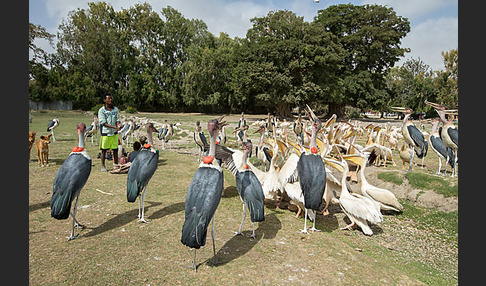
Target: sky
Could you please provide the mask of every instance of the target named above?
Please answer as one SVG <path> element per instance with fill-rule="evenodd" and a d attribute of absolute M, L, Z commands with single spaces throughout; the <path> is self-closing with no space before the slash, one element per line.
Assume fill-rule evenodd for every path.
<path fill-rule="evenodd" d="M 185 0 L 147 0 L 143 1 L 131 0 L 104 0 L 117 11 L 130 8 L 136 3 L 143 2 L 149 3 L 154 11 L 160 13 L 163 7 L 171 6 L 180 12 L 185 18 L 204 20 L 210 32 L 217 36 L 223 31 L 233 38 L 237 37 L 244 38 L 251 25 L 250 19 L 254 17 L 265 17 L 270 11 L 285 10 L 290 10 L 298 16 L 303 16 L 305 21 L 310 22 L 317 16 L 317 11 L 325 9 L 331 5 L 346 4 L 350 3 L 354 5 L 377 4 L 393 8 L 397 15 L 407 18 L 410 22 L 411 30 L 402 41 L 402 47 L 410 48 L 411 52 L 406 54 L 396 65 L 400 65 L 408 59 L 420 59 L 434 70 L 444 70 L 442 52 L 458 48 L 458 0 L 361 0 L 357 1 L 321 0 L 317 3 L 312 0 Z M 78 9 L 87 9 L 87 3 L 95 1 L 73 0 L 29 0 L 29 22 L 44 27 L 50 34 L 57 34 L 62 19 L 67 19 L 69 12 Z M 53 52 L 47 41 L 40 41 L 35 43 L 48 52 Z M 30 50 L 29 58 L 33 57 Z"/>

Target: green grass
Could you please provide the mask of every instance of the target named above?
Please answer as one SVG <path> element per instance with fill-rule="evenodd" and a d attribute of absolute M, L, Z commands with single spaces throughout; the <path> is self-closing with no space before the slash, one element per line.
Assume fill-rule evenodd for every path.
<path fill-rule="evenodd" d="M 452 240 L 457 239 L 458 233 L 458 211 L 446 212 L 439 211 L 432 209 L 420 207 L 416 206 L 408 201 L 403 201 L 404 206 L 404 210 L 401 216 L 408 219 L 414 220 L 420 229 L 434 228 L 442 230 L 444 234 L 443 238 L 451 238 Z"/>
<path fill-rule="evenodd" d="M 458 196 L 458 184 L 456 183 L 451 185 L 444 177 L 440 177 L 417 172 L 408 172 L 405 176 L 409 182 L 414 188 L 427 190 L 430 189 L 439 194 L 441 194 L 447 197 L 453 196 L 456 197 Z"/>
<path fill-rule="evenodd" d="M 380 179 L 384 181 L 391 182 L 397 185 L 402 185 L 403 183 L 403 176 L 400 174 L 396 172 L 382 172 L 377 175 L 377 177 Z"/>
<path fill-rule="evenodd" d="M 441 176 L 427 174 L 414 171 L 403 174 L 398 172 L 381 172 L 376 176 L 380 179 L 384 181 L 391 182 L 397 185 L 402 185 L 404 181 L 404 177 L 408 181 L 413 188 L 424 190 L 432 190 L 438 194 L 442 194 L 446 197 L 458 197 L 458 186 L 457 181 L 452 183 L 449 178 Z"/>

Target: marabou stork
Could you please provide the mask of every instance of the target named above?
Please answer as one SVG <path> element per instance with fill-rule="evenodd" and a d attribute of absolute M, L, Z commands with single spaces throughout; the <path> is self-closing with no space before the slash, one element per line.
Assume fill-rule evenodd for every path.
<path fill-rule="evenodd" d="M 434 118 L 431 120 L 432 128 L 431 132 L 429 136 L 429 140 L 432 148 L 438 156 L 439 160 L 439 165 L 436 174 L 440 174 L 441 166 L 442 165 L 441 160 L 442 158 L 446 159 L 445 165 L 445 169 L 443 175 L 446 175 L 447 166 L 448 162 L 453 170 L 455 167 L 455 162 L 453 159 L 454 155 L 452 149 L 452 148 L 445 146 L 441 138 L 440 134 L 442 128 L 437 128 L 440 122 L 440 118 Z"/>
<path fill-rule="evenodd" d="M 419 160 L 426 156 L 428 148 L 428 143 L 425 139 L 424 135 L 422 133 L 412 122 L 408 120 L 412 113 L 412 109 L 407 107 L 391 107 L 392 110 L 403 113 L 404 115 L 402 126 L 402 134 L 406 143 L 412 147 L 412 152 L 408 172 L 412 171 L 414 157 L 416 153 Z"/>
<path fill-rule="evenodd" d="M 311 152 L 302 152 L 297 165 L 297 169 L 299 178 L 299 182 L 303 193 L 306 211 L 305 212 L 305 221 L 303 233 L 308 233 L 307 228 L 307 217 L 308 209 L 318 210 L 322 202 L 326 184 L 326 173 L 324 163 L 317 148 L 316 143 L 317 132 L 321 129 L 322 123 L 318 117 L 313 112 L 307 104 L 310 119 L 312 122 L 312 134 L 309 147 L 310 147 Z M 313 226 L 310 230 L 315 231 L 315 221 L 314 219 Z"/>
<path fill-rule="evenodd" d="M 96 137 L 96 144 L 98 144 L 99 130 L 99 122 L 98 115 L 96 114 L 94 114 L 94 119 L 92 123 L 87 127 L 85 135 L 85 138 L 90 137 L 91 137 L 91 146 L 93 146 L 93 138 Z"/>
<path fill-rule="evenodd" d="M 268 132 L 267 131 L 267 136 L 269 137 L 273 137 L 274 127 L 276 127 L 275 125 L 275 121 L 274 121 L 272 116 L 271 113 L 268 113 L 266 122 L 265 123 L 265 127 Z"/>
<path fill-rule="evenodd" d="M 79 227 L 85 227 L 76 220 L 77 205 L 80 192 L 87 181 L 91 171 L 91 158 L 87 151 L 84 148 L 84 134 L 87 126 L 83 123 L 77 124 L 78 140 L 78 146 L 73 148 L 72 151 L 62 165 L 56 174 L 53 184 L 53 192 L 50 203 L 51 212 L 51 216 L 57 219 L 67 219 L 71 213 L 73 220 L 71 235 L 68 237 L 68 241 L 77 238 L 74 234 L 74 226 Z M 73 199 L 76 199 L 73 212 L 70 212 Z"/>
<path fill-rule="evenodd" d="M 199 162 L 201 161 L 204 154 L 205 146 L 208 145 L 207 140 L 204 134 L 204 132 L 201 126 L 200 125 L 200 121 L 196 121 L 196 129 L 194 132 L 194 140 L 197 146 L 198 150 L 198 156 L 197 161 Z"/>
<path fill-rule="evenodd" d="M 250 213 L 250 217 L 253 227 L 253 231 L 251 237 L 255 239 L 255 222 L 260 222 L 265 220 L 264 213 L 264 196 L 262 186 L 258 179 L 247 164 L 248 155 L 252 149 L 252 143 L 248 142 L 243 142 L 243 149 L 242 162 L 237 171 L 235 176 L 236 178 L 236 184 L 237 190 L 243 203 L 243 217 L 238 232 L 235 232 L 236 235 L 242 234 L 241 231 L 245 217 L 246 217 L 245 204 L 247 205 Z"/>
<path fill-rule="evenodd" d="M 122 143 L 123 141 L 123 140 L 127 140 L 127 146 L 130 146 L 130 137 L 132 140 L 132 147 L 133 145 L 133 139 L 132 135 L 134 131 L 135 125 L 133 119 L 129 119 L 125 126 L 122 130 Z"/>
<path fill-rule="evenodd" d="M 49 122 L 47 126 L 47 132 L 51 132 L 53 138 L 53 142 L 56 142 L 56 140 L 54 136 L 53 130 L 58 126 L 60 122 L 58 118 L 56 117 L 50 121 Z"/>
<path fill-rule="evenodd" d="M 207 229 L 212 218 L 212 233 L 213 252 L 216 256 L 215 247 L 214 214 L 219 204 L 223 190 L 224 184 L 224 178 L 222 169 L 217 160 L 215 160 L 216 140 L 220 128 L 227 123 L 221 121 L 223 117 L 208 121 L 208 129 L 210 140 L 209 155 L 204 157 L 201 163 L 196 171 L 188 189 L 185 204 L 185 219 L 182 230 L 181 242 L 185 245 L 194 249 L 194 257 L 191 267 L 197 272 L 196 255 L 196 250 L 206 244 Z"/>
<path fill-rule="evenodd" d="M 163 140 L 168 131 L 168 127 L 169 125 L 166 119 L 164 122 L 163 128 L 162 126 L 159 130 L 158 137 L 158 139 Z"/>
<path fill-rule="evenodd" d="M 170 143 L 169 141 L 174 134 L 173 125 L 171 122 L 168 126 L 167 131 L 166 129 L 165 134 L 162 143 L 163 143 L 162 148 L 165 149 L 165 143 L 167 143 L 169 142 L 169 150 L 171 146 L 171 141 Z"/>
<path fill-rule="evenodd" d="M 242 112 L 237 125 L 237 128 L 241 128 L 246 125 L 247 125 L 247 124 L 246 120 L 244 116 L 244 112 Z"/>
<path fill-rule="evenodd" d="M 153 124 L 149 122 L 144 125 L 147 132 L 147 137 L 148 143 L 143 145 L 141 150 L 131 164 L 127 176 L 127 201 L 132 203 L 139 197 L 139 210 L 138 217 L 140 222 L 147 223 L 144 217 L 144 201 L 148 183 L 158 166 L 159 152 L 154 148 L 153 143 L 152 134 L 153 132 L 157 133 L 158 131 L 153 125 Z"/>
<path fill-rule="evenodd" d="M 222 126 L 218 136 L 217 143 L 218 144 L 225 145 L 226 143 L 226 137 L 225 126 Z"/>
<path fill-rule="evenodd" d="M 260 137 L 259 144 L 256 148 L 256 155 L 261 166 L 262 165 L 263 165 L 265 173 L 269 168 L 271 159 L 272 156 L 267 146 L 264 146 L 264 140 L 265 126 L 261 125 L 259 129 L 252 134 L 259 133 L 260 133 Z"/>
<path fill-rule="evenodd" d="M 442 130 L 440 134 L 445 146 L 453 149 L 454 153 L 454 167 L 451 176 L 455 176 L 456 174 L 458 151 L 458 130 L 452 121 L 447 119 L 445 115 L 456 115 L 458 110 L 446 110 L 446 106 L 426 101 L 425 102 L 426 104 L 433 107 L 439 115 L 440 119 L 443 123 Z"/>
<path fill-rule="evenodd" d="M 342 188 L 339 203 L 340 207 L 350 220 L 352 223 L 340 229 L 342 230 L 349 229 L 356 224 L 360 227 L 364 234 L 369 235 L 373 235 L 373 232 L 369 226 L 368 222 L 375 224 L 379 223 L 383 221 L 383 217 L 380 211 L 380 207 L 376 201 L 362 195 L 354 193 L 350 193 L 346 185 L 346 174 L 350 171 L 347 163 L 344 159 L 340 162 L 330 159 L 324 158 L 324 162 L 342 172 L 341 184 Z"/>

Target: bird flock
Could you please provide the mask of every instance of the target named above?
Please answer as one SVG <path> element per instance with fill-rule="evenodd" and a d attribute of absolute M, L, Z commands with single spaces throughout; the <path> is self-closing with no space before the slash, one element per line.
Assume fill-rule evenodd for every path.
<path fill-rule="evenodd" d="M 255 223 L 265 221 L 265 204 L 274 204 L 278 209 L 284 199 L 297 208 L 296 217 L 304 215 L 303 233 L 320 232 L 316 227 L 317 214 L 330 215 L 330 204 L 338 205 L 351 222 L 341 230 L 358 228 L 366 235 L 373 235 L 372 225 L 381 223 L 385 214 L 404 210 L 392 191 L 375 186 L 368 182 L 365 176 L 365 168 L 370 165 L 387 167 L 389 163 L 396 165 L 392 156 L 393 151 L 398 152 L 405 168 L 407 162 L 409 172 L 415 167 L 414 158 L 423 159 L 427 154 L 429 145 L 439 157 L 438 174 L 446 176 L 447 165 L 451 166 L 451 176 L 457 176 L 458 129 L 448 116 L 457 114 L 457 110 L 448 110 L 445 106 L 425 101 L 437 111 L 439 118 L 423 121 L 432 124 L 432 130 L 430 134 L 420 130 L 410 120 L 411 108 L 393 106 L 393 110 L 405 114 L 401 126 L 393 126 L 389 123 L 361 125 L 359 121 L 338 121 L 335 114 L 323 123 L 307 105 L 304 118 L 300 115 L 294 122 L 280 121 L 269 114 L 266 120 L 256 121 L 251 124 L 251 131 L 243 113 L 232 133 L 236 142 L 235 146 L 227 146 L 224 116 L 210 120 L 207 124 L 208 138 L 200 121 L 195 122 L 193 138 L 197 148 L 196 159 L 199 163 L 188 188 L 185 203 L 184 223 L 181 227 L 181 243 L 195 250 L 192 264 L 188 267 L 197 271 L 196 250 L 205 245 L 209 224 L 212 220 L 211 232 L 214 256 L 210 263 L 216 264 L 214 215 L 223 193 L 224 179 L 223 168 L 236 178 L 236 186 L 243 208 L 242 221 L 234 235 L 242 235 L 242 227 L 248 209 L 253 227 L 251 238 L 255 238 Z M 84 123 L 77 124 L 78 146 L 73 148 L 54 178 L 51 202 L 51 216 L 57 219 L 73 218 L 72 230 L 68 240 L 75 239 L 74 227 L 83 227 L 76 218 L 76 211 L 79 195 L 91 172 L 91 159 L 85 148 L 85 138 L 97 136 L 97 116 L 87 129 Z M 148 184 L 158 167 L 159 151 L 154 145 L 152 134 L 156 133 L 163 150 L 180 124 L 159 123 L 134 118 L 125 118 L 120 137 L 127 145 L 139 136 L 140 126 L 145 126 L 147 142 L 130 166 L 127 177 L 127 202 L 134 202 L 139 199 L 138 220 L 144 223 L 148 222 L 144 217 L 144 202 Z M 258 142 L 252 143 L 248 133 L 259 134 Z M 55 120 L 47 126 L 49 132 L 60 122 Z M 351 188 L 350 181 L 359 182 L 359 188 Z M 445 159 L 445 169 L 441 174 L 441 158 Z M 366 140 L 365 145 L 357 144 L 358 139 Z M 312 227 L 308 228 L 307 220 L 312 221 Z M 71 205 L 75 198 L 74 208 L 71 213 Z M 249 161 L 255 152 L 253 162 Z M 401 138 L 403 142 L 399 148 Z"/>

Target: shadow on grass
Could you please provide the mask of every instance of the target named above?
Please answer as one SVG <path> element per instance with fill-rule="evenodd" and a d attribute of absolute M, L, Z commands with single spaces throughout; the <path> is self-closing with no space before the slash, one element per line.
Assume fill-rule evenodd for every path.
<path fill-rule="evenodd" d="M 225 188 L 223 192 L 222 197 L 227 198 L 229 198 L 239 196 L 237 189 L 235 186 L 229 186 Z"/>
<path fill-rule="evenodd" d="M 383 234 L 383 229 L 379 226 L 375 224 L 368 223 L 373 233 L 373 235 L 382 234 Z M 358 231 L 362 233 L 364 236 L 364 234 L 359 226 L 355 225 L 353 227 L 353 231 Z M 350 224 L 351 223 L 350 219 L 346 216 L 343 220 L 348 224 Z"/>
<path fill-rule="evenodd" d="M 29 212 L 32 212 L 37 210 L 40 209 L 48 207 L 50 207 L 50 200 L 48 201 L 39 203 L 31 205 L 29 205 Z"/>
<path fill-rule="evenodd" d="M 88 229 L 93 229 L 83 237 L 89 237 L 94 236 L 113 229 L 117 228 L 137 219 L 138 211 L 138 201 L 133 204 L 137 207 L 127 212 L 118 215 L 110 219 L 97 227 L 92 228 L 88 227 Z M 145 212 L 150 208 L 162 204 L 159 202 L 153 202 L 145 201 Z"/>
<path fill-rule="evenodd" d="M 159 156 L 158 166 L 163 166 L 167 165 L 167 159 L 160 159 L 160 153 Z"/>
<path fill-rule="evenodd" d="M 57 139 L 56 137 L 56 142 L 54 142 L 51 138 L 51 143 L 55 143 L 59 141 L 60 142 L 65 142 L 74 141 L 78 141 L 78 138 L 67 138 Z"/>
<path fill-rule="evenodd" d="M 214 257 L 209 260 L 209 262 L 216 260 L 214 266 L 221 266 L 244 255 L 252 249 L 262 238 L 267 239 L 273 239 L 281 228 L 282 226 L 280 221 L 274 213 L 265 215 L 265 221 L 259 223 L 255 223 L 259 226 L 255 230 L 255 239 L 251 238 L 252 229 L 242 231 L 242 235 L 235 235 L 221 247 Z M 238 229 L 238 226 L 234 227 Z"/>
<path fill-rule="evenodd" d="M 321 231 L 330 232 L 334 231 L 334 230 L 338 229 L 339 226 L 337 218 L 332 214 L 326 215 L 328 216 L 318 215 L 316 217 L 316 228 Z M 312 226 L 312 222 L 308 220 L 307 224 L 308 228 Z"/>
<path fill-rule="evenodd" d="M 165 207 L 155 212 L 148 217 L 148 219 L 158 219 L 163 217 L 169 215 L 179 212 L 184 211 L 185 207 L 185 202 L 179 202 Z"/>

